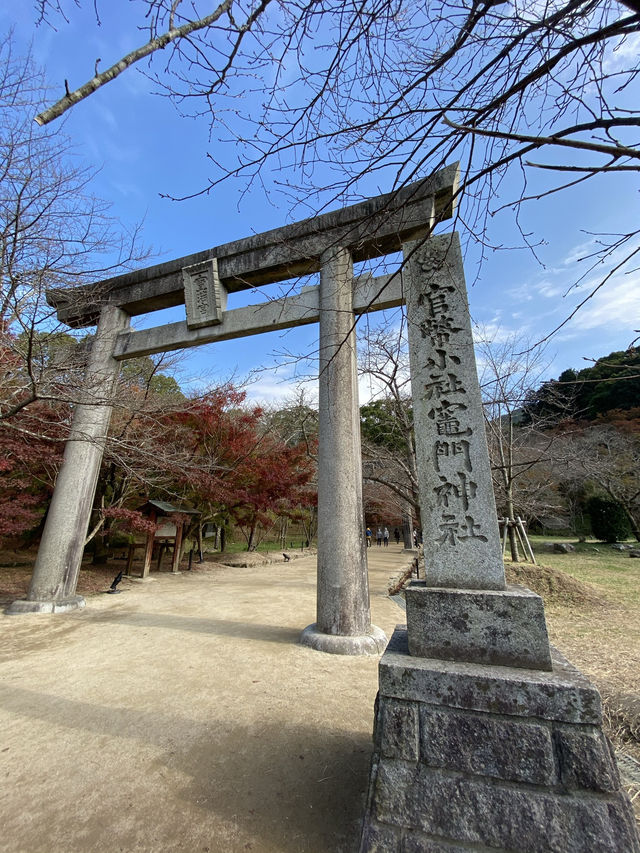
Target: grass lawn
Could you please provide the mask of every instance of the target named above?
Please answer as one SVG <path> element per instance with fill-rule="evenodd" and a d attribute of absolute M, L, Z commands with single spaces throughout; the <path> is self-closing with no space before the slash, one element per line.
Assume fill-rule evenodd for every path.
<path fill-rule="evenodd" d="M 640 558 L 630 558 L 628 552 L 617 550 L 608 544 L 594 541 L 579 543 L 574 540 L 533 536 L 531 540 L 537 561 L 567 573 L 580 580 L 592 584 L 603 591 L 606 596 L 628 605 L 640 605 Z M 540 547 L 546 542 L 571 542 L 577 550 L 568 554 L 543 552 Z M 630 540 L 624 544 L 640 549 L 640 543 Z"/>
<path fill-rule="evenodd" d="M 264 540 L 256 547 L 255 551 L 259 553 L 265 553 L 302 550 L 300 546 L 304 543 L 300 535 L 286 538 L 286 545 L 283 549 L 279 541 L 271 541 Z M 247 543 L 245 539 L 238 538 L 236 542 L 227 540 L 225 544 L 225 553 L 247 553 Z M 205 538 L 204 549 L 207 552 L 207 541 Z M 316 545 L 315 541 L 311 543 L 312 547 Z M 212 550 L 211 553 L 220 553 Z"/>

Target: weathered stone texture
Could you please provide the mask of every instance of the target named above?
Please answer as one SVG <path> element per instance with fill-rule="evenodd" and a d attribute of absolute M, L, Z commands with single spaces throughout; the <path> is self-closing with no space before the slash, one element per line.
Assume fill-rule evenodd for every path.
<path fill-rule="evenodd" d="M 403 843 L 401 849 L 401 853 L 468 853 L 472 849 L 477 853 L 485 853 L 484 850 L 475 846 L 472 848 L 455 844 L 450 844 L 444 841 L 439 841 L 420 832 L 415 831 L 405 832 L 403 838 Z M 495 853 L 495 850 L 489 852 Z"/>
<path fill-rule="evenodd" d="M 567 797 L 549 792 L 490 785 L 472 778 L 450 775 L 420 766 L 414 768 L 400 762 L 388 761 L 379 767 L 377 785 L 377 817 L 382 823 L 417 828 L 427 833 L 467 844 L 479 844 L 527 853 L 591 853 L 595 851 L 611 853 L 637 849 L 629 846 L 632 816 L 621 796 L 605 800 L 596 797 L 582 798 Z"/>
<path fill-rule="evenodd" d="M 397 629 L 380 664 L 380 690 L 377 713 L 377 730 L 361 853 L 385 850 L 390 853 L 492 853 L 640 853 L 640 845 L 630 802 L 622 790 L 610 746 L 599 724 L 600 704 L 596 688 L 554 652 L 554 673 L 412 658 L 408 652 L 405 632 Z"/>
<path fill-rule="evenodd" d="M 515 722 L 511 719 L 440 710 L 427 705 L 420 705 L 420 759 L 427 765 L 510 781 L 519 781 L 540 785 L 554 785 L 557 780 L 556 768 L 550 727 L 534 723 Z"/>
<path fill-rule="evenodd" d="M 475 664 L 413 657 L 409 655 L 406 627 L 398 626 L 380 663 L 379 670 L 380 693 L 385 696 L 469 710 L 584 724 L 600 725 L 602 720 L 600 696 L 594 686 L 564 659 L 560 653 L 552 649 L 553 671 L 549 672 L 498 666 L 482 666 Z"/>
<path fill-rule="evenodd" d="M 405 590 L 409 651 L 412 656 L 548 670 L 552 668 L 543 602 L 539 596 L 522 586 L 510 585 L 504 590 L 455 590 L 427 587 L 425 582 L 415 581 Z"/>
<path fill-rule="evenodd" d="M 58 310 L 58 320 L 74 326 L 91 325 L 102 304 L 108 300 L 135 315 L 181 304 L 184 300 L 181 269 L 216 258 L 221 282 L 230 293 L 307 274 L 320 269 L 319 259 L 323 252 L 339 244 L 350 247 L 356 260 L 364 260 L 400 250 L 402 239 L 417 239 L 426 233 L 435 213 L 441 220 L 453 216 L 459 172 L 457 163 L 442 169 L 426 179 L 410 184 L 397 191 L 350 206 L 216 247 L 79 288 L 52 289 L 47 291 L 47 302 Z"/>
<path fill-rule="evenodd" d="M 119 372 L 119 364 L 112 357 L 114 341 L 118 333 L 129 325 L 129 317 L 117 307 L 108 306 L 103 309 L 90 352 L 81 399 L 74 408 L 73 421 L 46 521 L 26 602 L 15 602 L 7 612 L 15 614 L 31 612 L 50 613 L 62 612 L 84 606 L 84 599 L 76 594 L 76 586 L 106 438 L 111 417 L 113 393 Z"/>
<path fill-rule="evenodd" d="M 301 634 L 301 643 L 313 649 L 336 654 L 380 654 L 386 643 L 385 633 L 371 624 L 362 493 L 362 467 L 360 439 L 355 324 L 353 309 L 353 266 L 351 254 L 347 249 L 335 247 L 323 254 L 320 287 L 318 491 L 317 620 Z"/>
<path fill-rule="evenodd" d="M 381 734 L 381 751 L 383 756 L 411 761 L 416 761 L 419 755 L 418 732 L 418 703 L 413 703 L 390 700 L 384 704 L 382 709 Z"/>
<path fill-rule="evenodd" d="M 567 728 L 561 728 L 554 731 L 555 750 L 558 762 L 561 783 L 567 788 L 588 789 L 605 792 L 617 791 L 620 786 L 620 778 L 610 744 L 601 729 L 578 730 Z"/>
<path fill-rule="evenodd" d="M 222 322 L 223 313 L 226 308 L 226 292 L 219 282 L 217 259 L 213 258 L 202 263 L 183 268 L 182 273 L 185 298 L 187 325 L 190 329 L 197 329 Z"/>
<path fill-rule="evenodd" d="M 505 577 L 475 358 L 460 245 L 458 235 L 454 233 L 405 244 L 407 311 L 415 442 L 425 554 L 429 555 L 426 571 L 428 586 L 465 589 L 505 589 Z"/>
<path fill-rule="evenodd" d="M 401 849 L 402 835 L 402 830 L 398 827 L 385 826 L 377 823 L 372 822 L 367 825 L 362 841 L 362 847 L 370 853 L 400 853 Z"/>
<path fill-rule="evenodd" d="M 381 823 L 412 828 L 463 844 L 480 844 L 488 847 L 530 853 L 620 853 L 639 849 L 631 846 L 632 814 L 622 795 L 614 796 L 606 800 L 598 797 L 569 797 L 549 791 L 489 784 L 476 778 L 445 773 L 419 765 L 415 767 L 389 759 L 379 767 L 376 790 L 376 816 Z"/>

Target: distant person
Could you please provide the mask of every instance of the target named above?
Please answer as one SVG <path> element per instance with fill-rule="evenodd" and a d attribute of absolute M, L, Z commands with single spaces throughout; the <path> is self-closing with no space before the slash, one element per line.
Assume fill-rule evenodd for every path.
<path fill-rule="evenodd" d="M 394 530 L 394 537 L 397 545 L 398 543 L 399 545 L 400 536 L 400 532 L 397 526 Z"/>
<path fill-rule="evenodd" d="M 377 546 L 380 547 L 382 546 L 383 533 L 382 528 L 378 527 L 377 529 L 376 538 Z"/>
<path fill-rule="evenodd" d="M 370 528 L 368 526 L 366 529 L 366 543 L 367 547 L 371 547 L 372 536 L 372 532 Z"/>
<path fill-rule="evenodd" d="M 384 547 L 388 547 L 389 541 L 389 531 L 387 527 L 385 527 L 383 533 L 383 535 Z"/>

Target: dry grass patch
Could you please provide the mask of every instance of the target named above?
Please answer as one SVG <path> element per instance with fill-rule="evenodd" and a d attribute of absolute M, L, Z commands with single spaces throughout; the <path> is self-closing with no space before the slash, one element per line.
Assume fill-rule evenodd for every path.
<path fill-rule="evenodd" d="M 543 565 L 535 565 L 528 563 L 521 563 L 517 564 L 507 563 L 505 566 L 507 582 L 513 584 L 520 584 L 534 591 L 543 598 L 547 606 L 554 605 L 588 607 L 604 607 L 608 601 L 597 587 L 574 578 L 562 571 Z"/>

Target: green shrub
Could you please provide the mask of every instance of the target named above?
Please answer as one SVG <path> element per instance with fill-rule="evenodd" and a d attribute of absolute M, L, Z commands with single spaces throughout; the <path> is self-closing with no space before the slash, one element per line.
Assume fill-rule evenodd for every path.
<path fill-rule="evenodd" d="M 630 523 L 622 506 L 617 502 L 609 498 L 594 496 L 587 502 L 587 510 L 591 520 L 592 533 L 596 539 L 611 543 L 626 539 L 631 533 Z"/>

